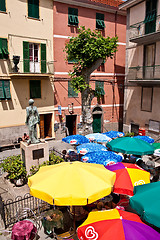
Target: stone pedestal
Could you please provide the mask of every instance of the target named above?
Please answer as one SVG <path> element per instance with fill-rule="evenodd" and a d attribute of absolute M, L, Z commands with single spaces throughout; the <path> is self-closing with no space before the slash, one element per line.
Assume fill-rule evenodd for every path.
<path fill-rule="evenodd" d="M 49 146 L 47 142 L 35 144 L 32 144 L 28 145 L 27 142 L 22 142 L 20 143 L 21 153 L 21 158 L 25 165 L 27 173 L 28 174 L 30 173 L 30 169 L 32 165 L 37 166 L 41 164 L 46 161 L 49 161 Z"/>

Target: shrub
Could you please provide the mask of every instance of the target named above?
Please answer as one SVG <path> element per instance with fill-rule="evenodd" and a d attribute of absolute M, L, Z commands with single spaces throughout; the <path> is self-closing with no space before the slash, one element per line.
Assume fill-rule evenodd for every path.
<path fill-rule="evenodd" d="M 3 161 L 4 162 L 0 164 L 0 167 L 2 167 L 3 171 L 8 173 L 8 176 L 7 177 L 11 180 L 17 180 L 21 178 L 26 178 L 26 170 L 24 166 L 24 164 L 20 157 L 20 155 L 16 155 L 18 156 L 12 156 L 7 158 Z"/>
<path fill-rule="evenodd" d="M 129 137 L 134 136 L 134 132 L 127 132 L 126 134 L 125 132 L 125 137 Z"/>

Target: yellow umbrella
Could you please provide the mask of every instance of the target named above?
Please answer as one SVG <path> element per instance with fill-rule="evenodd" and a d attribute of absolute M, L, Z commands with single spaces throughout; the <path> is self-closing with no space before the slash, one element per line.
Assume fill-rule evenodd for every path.
<path fill-rule="evenodd" d="M 41 167 L 39 171 L 28 179 L 28 184 L 30 188 L 30 194 L 51 204 L 60 206 L 71 205 L 77 206 L 78 205 L 85 205 L 93 202 L 101 198 L 110 194 L 116 178 L 116 174 L 106 169 L 103 165 L 87 163 L 79 162 L 64 162 L 55 165 L 49 166 Z"/>

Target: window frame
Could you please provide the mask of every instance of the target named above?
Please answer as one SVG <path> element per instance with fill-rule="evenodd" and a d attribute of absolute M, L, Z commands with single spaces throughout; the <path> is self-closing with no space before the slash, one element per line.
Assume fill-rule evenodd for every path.
<path fill-rule="evenodd" d="M 78 27 L 79 23 L 78 16 L 78 8 L 74 8 L 68 7 L 68 26 L 74 26 Z"/>
<path fill-rule="evenodd" d="M 8 39 L 6 38 L 0 38 L 0 59 L 8 59 L 9 58 L 8 45 Z"/>
<path fill-rule="evenodd" d="M 29 85 L 30 89 L 29 87 L 30 93 L 30 98 L 32 99 L 41 98 L 42 94 L 41 93 L 41 88 L 42 90 L 41 85 L 41 80 L 31 80 L 29 81 Z M 35 83 L 37 83 L 37 85 L 38 85 L 39 82 L 39 86 L 37 86 L 35 87 L 39 88 L 39 93 L 38 94 L 40 95 L 35 95 L 38 93 L 33 92 L 35 93 L 31 92 L 36 90 L 32 90 L 31 88 L 33 88 Z"/>

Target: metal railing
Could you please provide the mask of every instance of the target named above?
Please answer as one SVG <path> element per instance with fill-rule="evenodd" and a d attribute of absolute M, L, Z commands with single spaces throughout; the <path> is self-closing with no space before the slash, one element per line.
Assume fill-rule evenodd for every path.
<path fill-rule="evenodd" d="M 40 213 L 45 211 L 49 209 L 50 207 L 50 205 L 48 203 L 34 197 L 28 193 L 23 196 L 25 197 L 19 196 L 18 196 L 14 199 L 16 200 L 8 199 L 8 200 L 4 202 L 0 196 L 0 213 L 5 226 L 5 228 L 6 228 L 18 221 L 17 220 L 16 215 L 17 217 L 17 212 L 18 210 L 23 208 L 27 208 L 31 209 L 34 213 L 35 215 L 39 215 Z M 32 217 L 31 215 L 30 217 Z"/>
<path fill-rule="evenodd" d="M 9 73 L 20 74 L 26 74 L 30 73 L 41 74 L 53 74 L 54 72 L 54 62 L 52 61 L 49 62 L 45 61 L 40 61 L 34 62 L 27 60 L 20 60 L 16 67 L 13 61 L 14 60 L 10 60 L 8 65 L 9 67 Z M 29 65 L 26 67 L 24 67 L 25 64 Z M 43 70 L 41 64 L 41 62 L 43 65 Z"/>
<path fill-rule="evenodd" d="M 142 66 L 130 67 L 127 75 L 128 76 L 128 80 L 160 80 L 160 65 L 156 65 L 152 66 Z"/>
<path fill-rule="evenodd" d="M 136 23 L 136 24 L 130 26 L 129 33 L 129 38 L 130 40 L 135 38 L 145 36 L 147 34 L 155 32 L 159 32 L 160 30 L 160 16 L 156 16 L 155 19 L 156 20 L 148 21 L 150 20 L 146 21 L 144 19 L 144 21 Z"/>

